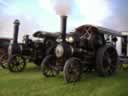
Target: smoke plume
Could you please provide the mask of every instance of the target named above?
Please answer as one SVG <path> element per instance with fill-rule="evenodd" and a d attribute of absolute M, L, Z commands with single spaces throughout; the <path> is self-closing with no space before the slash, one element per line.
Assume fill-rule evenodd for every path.
<path fill-rule="evenodd" d="M 57 14 L 58 15 L 63 16 L 68 15 L 71 11 L 71 1 L 67 0 L 57 0 L 54 2 L 55 4 L 54 8 Z"/>

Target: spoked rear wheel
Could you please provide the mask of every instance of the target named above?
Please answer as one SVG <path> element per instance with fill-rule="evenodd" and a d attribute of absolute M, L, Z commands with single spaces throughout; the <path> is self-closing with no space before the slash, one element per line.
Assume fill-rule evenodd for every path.
<path fill-rule="evenodd" d="M 116 51 L 114 47 L 110 46 L 104 46 L 100 48 L 97 53 L 96 60 L 96 67 L 98 68 L 96 68 L 99 75 L 102 76 L 107 76 L 111 75 L 116 71 L 118 60 L 118 56 Z"/>
<path fill-rule="evenodd" d="M 67 60 L 64 67 L 64 79 L 65 83 L 75 82 L 79 80 L 80 80 L 81 70 L 81 65 L 79 61 L 75 58 L 71 58 Z"/>
<path fill-rule="evenodd" d="M 56 63 L 56 58 L 54 56 L 50 55 L 48 56 L 46 56 L 42 62 L 41 64 L 41 68 L 42 74 L 46 77 L 52 77 L 56 76 L 59 72 L 59 70 L 57 70 Z"/>
<path fill-rule="evenodd" d="M 1 64 L 2 68 L 7 69 L 8 67 L 7 61 L 8 59 L 8 55 L 7 54 L 3 54 L 5 55 L 1 56 L 1 60 L 0 58 L 1 62 Z"/>
<path fill-rule="evenodd" d="M 19 72 L 23 71 L 26 65 L 25 58 L 21 57 L 23 56 L 17 55 L 13 55 L 9 58 L 8 63 L 8 67 L 11 72 Z"/>

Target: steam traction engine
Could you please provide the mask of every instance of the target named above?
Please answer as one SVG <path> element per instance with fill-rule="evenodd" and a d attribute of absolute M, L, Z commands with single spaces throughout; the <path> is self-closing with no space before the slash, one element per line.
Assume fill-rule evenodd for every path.
<path fill-rule="evenodd" d="M 8 67 L 11 72 L 19 72 L 23 70 L 24 69 L 27 62 L 27 61 L 35 63 L 35 64 L 40 66 L 41 62 L 43 59 L 47 54 L 51 54 L 52 53 L 51 51 L 54 47 L 56 44 L 55 39 L 56 41 L 56 39 L 59 34 L 60 33 L 54 34 L 50 34 L 52 33 L 42 31 L 38 31 L 33 34 L 33 37 L 37 38 L 37 40 L 33 40 L 29 38 L 29 35 L 25 35 L 23 38 L 23 42 L 22 43 L 18 43 L 17 41 L 19 28 L 19 22 L 17 19 L 14 23 L 14 32 L 13 41 L 10 45 L 9 50 L 9 54 Z"/>
<path fill-rule="evenodd" d="M 118 56 L 113 44 L 113 42 L 109 42 L 109 44 L 105 39 L 103 30 L 100 30 L 100 28 L 90 25 L 84 25 L 77 28 L 76 29 L 74 32 L 67 34 L 66 33 L 66 16 L 62 16 L 62 34 L 61 38 L 57 38 L 57 41 L 58 43 L 55 49 L 54 48 L 54 53 L 55 54 L 46 56 L 44 60 L 42 61 L 41 68 L 42 74 L 47 77 L 55 76 L 61 71 L 65 72 L 64 73 L 64 80 L 66 83 L 71 82 L 78 81 L 80 78 L 82 72 L 85 71 L 90 71 L 94 70 L 101 76 L 106 76 L 111 75 L 116 71 L 116 67 L 118 59 Z"/>

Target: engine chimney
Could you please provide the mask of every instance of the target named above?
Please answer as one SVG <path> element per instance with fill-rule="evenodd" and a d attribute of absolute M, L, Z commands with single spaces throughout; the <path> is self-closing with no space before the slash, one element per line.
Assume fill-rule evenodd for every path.
<path fill-rule="evenodd" d="M 62 38 L 65 43 L 66 34 L 66 30 L 67 22 L 67 16 L 61 16 L 61 26 Z"/>
<path fill-rule="evenodd" d="M 15 44 L 17 44 L 18 38 L 19 27 L 20 23 L 19 20 L 15 20 L 14 23 L 14 29 L 13 42 Z"/>

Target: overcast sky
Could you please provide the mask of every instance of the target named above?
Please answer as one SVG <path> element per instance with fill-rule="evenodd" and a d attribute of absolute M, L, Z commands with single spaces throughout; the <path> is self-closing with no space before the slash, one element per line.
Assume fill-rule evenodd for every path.
<path fill-rule="evenodd" d="M 48 31 L 55 32 L 60 30 L 60 19 L 59 17 L 54 10 L 55 0 L 0 0 L 0 38 L 1 36 L 8 37 L 12 37 L 13 29 L 13 22 L 15 19 L 19 19 L 21 23 L 20 29 L 20 33 L 19 37 L 22 38 L 23 35 L 27 33 L 30 34 L 38 30 L 43 30 Z M 68 30 L 66 31 L 70 31 L 72 30 L 76 27 L 82 24 L 91 24 L 103 26 L 114 30 L 121 31 L 128 31 L 128 19 L 127 21 L 128 15 L 128 10 L 127 12 L 128 6 L 128 0 L 68 0 L 68 4 L 70 5 L 70 11 L 68 15 Z"/>

